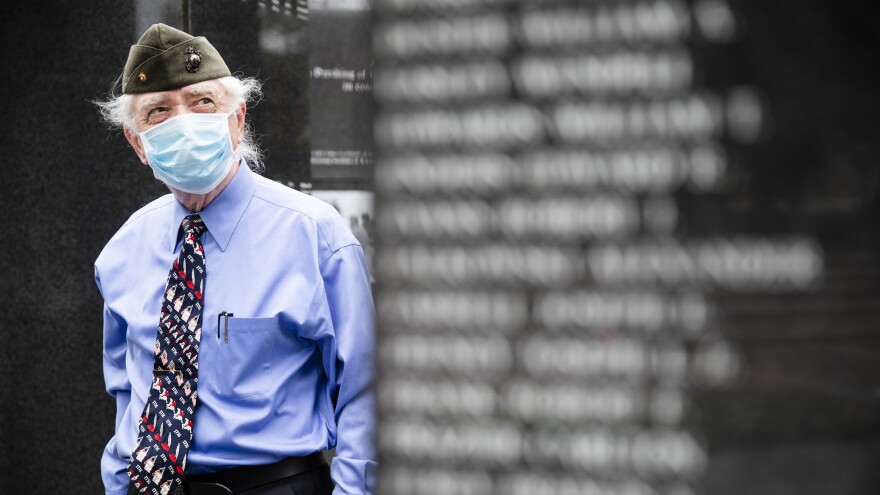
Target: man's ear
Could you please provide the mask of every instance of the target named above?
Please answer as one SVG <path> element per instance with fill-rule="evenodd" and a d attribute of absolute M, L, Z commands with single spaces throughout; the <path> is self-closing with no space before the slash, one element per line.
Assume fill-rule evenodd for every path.
<path fill-rule="evenodd" d="M 123 126 L 123 130 L 126 138 L 144 165 L 148 164 L 141 139 L 137 133 L 132 131 L 127 126 Z"/>
<path fill-rule="evenodd" d="M 231 134 L 230 136 L 233 144 L 233 149 L 237 149 L 238 145 L 241 141 L 245 128 L 246 104 L 243 102 L 234 114 L 235 120 L 234 128 L 230 128 Z"/>
<path fill-rule="evenodd" d="M 245 127 L 245 119 L 247 108 L 246 103 L 242 102 L 240 106 L 240 114 L 238 117 L 238 122 L 239 134 L 243 134 Z"/>

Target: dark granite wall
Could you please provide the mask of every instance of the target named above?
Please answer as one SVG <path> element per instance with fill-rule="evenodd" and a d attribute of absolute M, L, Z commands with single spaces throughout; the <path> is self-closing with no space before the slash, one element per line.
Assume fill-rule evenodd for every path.
<path fill-rule="evenodd" d="M 377 301 L 381 357 L 379 361 L 380 479 L 383 495 L 596 493 L 813 495 L 878 493 L 880 448 L 880 239 L 877 220 L 880 186 L 878 39 L 873 5 L 862 0 L 824 1 L 669 0 L 460 2 L 375 0 L 373 34 L 376 67 Z M 722 151 L 723 178 L 709 187 L 690 187 L 638 169 L 638 181 L 614 180 L 642 158 L 659 166 L 667 150 L 687 150 L 696 145 Z M 811 280 L 786 286 L 760 283 L 798 257 L 792 251 L 770 261 L 746 246 L 782 246 L 791 235 L 810 254 Z M 706 304 L 694 312 L 664 298 L 698 294 Z M 639 64 L 682 51 L 692 66 Z M 653 401 L 667 390 L 681 390 L 680 407 Z M 664 445 L 661 436 L 685 432 L 696 440 Z M 738 246 L 717 263 L 718 247 L 732 241 Z M 631 400 L 602 400 L 607 390 L 619 390 Z M 528 254 L 551 245 L 564 255 L 545 250 L 534 265 Z M 629 290 L 652 303 L 622 303 Z M 492 83 L 467 85 L 463 73 Z M 682 87 L 665 84 L 686 73 Z M 595 206 L 609 197 L 622 206 Z M 657 7 L 667 15 L 643 13 Z M 629 442 L 635 430 L 643 441 Z M 656 466 L 643 461 L 656 454 Z"/>
<path fill-rule="evenodd" d="M 0 434 L 0 493 L 100 493 L 100 452 L 113 430 L 112 400 L 104 393 L 101 371 L 101 300 L 92 278 L 92 262 L 118 225 L 140 204 L 161 190 L 147 181 L 120 134 L 106 131 L 89 101 L 105 93 L 123 65 L 133 33 L 133 2 L 108 0 L 85 2 L 52 0 L 5 3 L 1 20 L 5 117 L 2 121 L 2 227 L 0 293 Z"/>
<path fill-rule="evenodd" d="M 121 132 L 106 130 L 90 100 L 105 97 L 124 66 L 129 47 L 138 37 L 135 1 L 30 0 L 25 2 L 5 2 L 0 15 L 4 100 L 0 131 L 3 165 L 0 169 L 2 241 L 0 245 L 0 339 L 0 494 L 102 493 L 99 466 L 101 451 L 114 430 L 114 404 L 103 388 L 101 351 L 101 299 L 93 280 L 93 261 L 107 240 L 134 210 L 165 191 L 130 150 Z M 258 59 L 249 56 L 256 52 L 255 3 L 228 0 L 221 2 L 192 2 L 192 28 L 206 34 L 227 58 L 231 69 L 249 75 L 259 73 Z M 152 19 L 178 25 L 180 19 Z M 164 15 L 180 12 L 170 7 Z"/>

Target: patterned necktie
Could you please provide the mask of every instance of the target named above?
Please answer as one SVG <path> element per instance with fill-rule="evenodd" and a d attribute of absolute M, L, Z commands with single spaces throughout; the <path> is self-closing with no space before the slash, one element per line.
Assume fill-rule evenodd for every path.
<path fill-rule="evenodd" d="M 155 349 L 155 359 L 153 383 L 139 425 L 139 437 L 130 462 L 128 474 L 132 481 L 129 492 L 166 495 L 175 492 L 182 484 L 187 455 L 192 441 L 193 418 L 197 401 L 198 365 L 198 354 L 203 306 L 203 292 L 206 275 L 204 254 L 200 237 L 207 229 L 199 215 L 189 215 L 182 222 L 183 246 L 168 276 Z"/>

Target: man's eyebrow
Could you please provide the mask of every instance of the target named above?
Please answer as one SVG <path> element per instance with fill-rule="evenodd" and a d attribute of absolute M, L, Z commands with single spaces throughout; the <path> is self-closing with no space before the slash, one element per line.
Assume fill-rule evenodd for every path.
<path fill-rule="evenodd" d="M 167 97 L 163 95 L 158 95 L 154 96 L 150 95 L 143 98 L 139 105 L 140 109 L 145 110 L 155 106 L 163 104 L 167 101 Z"/>

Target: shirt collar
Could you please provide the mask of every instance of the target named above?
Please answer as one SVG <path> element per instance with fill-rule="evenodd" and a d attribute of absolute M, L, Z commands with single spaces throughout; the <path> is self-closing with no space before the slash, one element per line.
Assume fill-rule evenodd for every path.
<path fill-rule="evenodd" d="M 208 229 L 208 233 L 217 243 L 221 250 L 224 252 L 239 222 L 253 195 L 256 185 L 255 175 L 249 168 L 246 162 L 242 159 L 238 169 L 232 179 L 216 198 L 212 200 L 206 208 L 199 213 Z M 180 224 L 186 216 L 192 213 L 176 200 L 176 205 L 170 227 L 171 252 L 175 252 Z"/>

